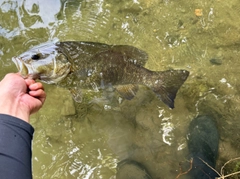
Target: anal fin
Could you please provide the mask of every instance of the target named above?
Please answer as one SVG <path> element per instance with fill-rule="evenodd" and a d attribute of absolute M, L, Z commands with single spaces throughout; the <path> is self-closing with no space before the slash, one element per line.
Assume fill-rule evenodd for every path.
<path fill-rule="evenodd" d="M 128 84 L 126 85 L 120 85 L 116 86 L 116 89 L 119 94 L 124 98 L 130 100 L 134 97 L 135 97 L 136 94 L 139 88 L 138 85 L 132 84 Z"/>
<path fill-rule="evenodd" d="M 82 102 L 82 93 L 80 89 L 76 88 L 73 88 L 69 89 L 75 102 L 80 103 Z"/>

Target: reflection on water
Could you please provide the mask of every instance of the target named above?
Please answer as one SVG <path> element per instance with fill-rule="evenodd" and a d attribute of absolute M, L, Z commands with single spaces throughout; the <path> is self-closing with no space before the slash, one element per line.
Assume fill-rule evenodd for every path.
<path fill-rule="evenodd" d="M 145 51 L 150 55 L 146 67 L 155 71 L 172 68 L 183 68 L 190 71 L 190 77 L 180 90 L 175 101 L 175 109 L 170 110 L 149 91 L 144 90 L 139 92 L 136 98 L 130 101 L 124 101 L 116 108 L 109 105 L 107 109 L 102 105 L 96 102 L 92 104 L 85 103 L 75 106 L 68 91 L 55 86 L 45 85 L 48 96 L 46 103 L 43 109 L 32 117 L 32 124 L 36 128 L 33 146 L 33 174 L 35 178 L 114 178 L 118 161 L 128 158 L 141 162 L 148 168 L 154 178 L 175 178 L 179 172 L 179 162 L 184 161 L 187 153 L 185 137 L 189 122 L 197 115 L 203 113 L 210 113 L 216 117 L 221 137 L 220 146 L 220 154 L 217 169 L 227 160 L 237 156 L 240 142 L 238 133 L 240 125 L 239 114 L 239 59 L 239 20 L 239 1 L 233 0 L 224 2 L 204 0 L 200 2 L 188 1 L 183 2 L 167 0 L 139 0 L 119 1 L 99 0 L 95 1 L 85 0 L 73 1 L 61 0 L 23 0 L 17 1 L 0 0 L 0 75 L 1 79 L 6 73 L 17 71 L 10 58 L 19 54 L 33 46 L 51 39 L 89 41 L 99 42 L 111 44 L 121 44 L 132 45 Z M 233 165 L 228 168 L 228 172 L 235 170 L 237 165 Z M 195 9 L 201 9 L 202 14 L 195 14 Z"/>
<path fill-rule="evenodd" d="M 57 20 L 56 16 L 59 12 L 61 8 L 61 2 L 58 0 L 50 1 L 44 0 L 38 1 L 26 0 L 24 1 L 3 1 L 0 8 L 1 10 L 2 23 L 1 24 L 1 32 L 3 36 L 9 39 L 13 39 L 12 38 L 20 35 L 24 35 L 26 30 L 27 31 L 34 29 L 45 28 L 51 30 L 49 31 L 53 31 L 54 24 L 55 24 Z"/>

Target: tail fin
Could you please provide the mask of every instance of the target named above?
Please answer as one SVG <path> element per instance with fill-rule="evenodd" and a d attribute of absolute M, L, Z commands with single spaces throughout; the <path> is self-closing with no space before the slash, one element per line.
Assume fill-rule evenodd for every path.
<path fill-rule="evenodd" d="M 159 72 L 155 72 L 153 78 L 153 82 L 151 86 L 152 89 L 163 102 L 171 108 L 174 108 L 174 100 L 176 96 L 177 92 L 182 85 L 185 81 L 189 75 L 189 72 L 185 70 L 166 70 L 168 71 Z"/>

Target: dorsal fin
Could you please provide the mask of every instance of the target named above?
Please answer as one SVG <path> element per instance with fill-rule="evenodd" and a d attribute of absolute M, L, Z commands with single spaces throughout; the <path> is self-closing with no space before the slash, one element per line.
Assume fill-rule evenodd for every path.
<path fill-rule="evenodd" d="M 140 66 L 144 66 L 146 63 L 148 59 L 148 54 L 145 52 L 135 47 L 126 45 L 113 45 L 111 50 L 113 50 L 115 52 L 119 52 L 123 54 L 125 55 L 123 56 L 126 56 L 128 60 L 129 60 L 135 64 L 139 65 Z"/>
<path fill-rule="evenodd" d="M 100 53 L 110 51 L 120 53 L 127 58 L 124 58 L 137 65 L 141 66 L 145 65 L 148 59 L 148 54 L 145 52 L 135 47 L 127 45 L 110 45 L 102 43 L 94 42 L 74 41 L 66 41 L 64 42 L 60 42 L 56 44 L 59 48 L 58 50 L 60 51 L 67 56 L 74 56 L 70 53 L 77 53 L 81 54 L 81 58 L 85 58 L 84 56 L 90 57 Z M 74 62 L 74 59 L 70 59 L 68 60 L 73 60 Z"/>

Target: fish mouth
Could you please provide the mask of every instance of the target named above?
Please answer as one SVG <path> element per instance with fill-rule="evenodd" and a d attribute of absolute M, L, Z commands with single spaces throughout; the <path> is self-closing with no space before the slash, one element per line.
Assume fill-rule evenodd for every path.
<path fill-rule="evenodd" d="M 14 57 L 13 56 L 12 60 L 16 66 L 18 70 L 18 71 L 23 77 L 27 77 L 29 75 L 28 72 L 29 74 L 28 68 L 20 58 Z"/>

